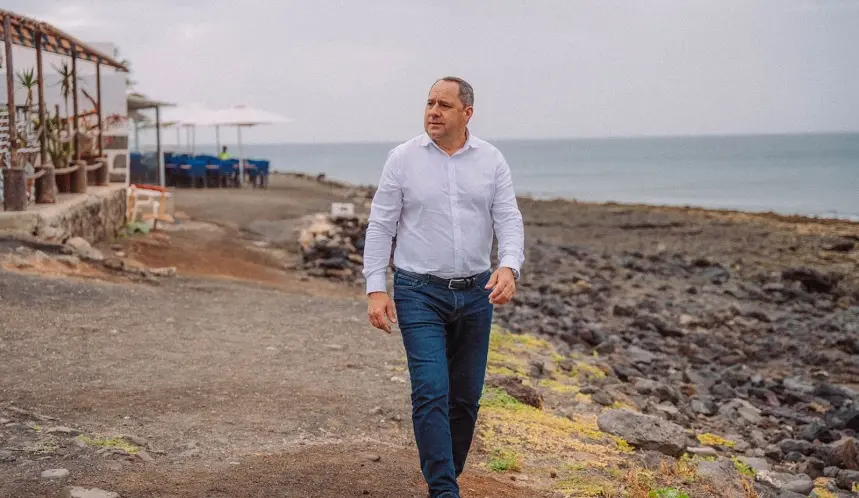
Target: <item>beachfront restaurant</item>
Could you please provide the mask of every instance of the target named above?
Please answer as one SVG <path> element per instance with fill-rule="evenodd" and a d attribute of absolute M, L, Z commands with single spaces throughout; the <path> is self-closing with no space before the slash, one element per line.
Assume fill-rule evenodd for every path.
<path fill-rule="evenodd" d="M 214 110 L 196 106 L 177 106 L 166 109 L 164 113 L 157 116 L 155 122 L 145 116 L 132 114 L 135 124 L 135 150 L 131 154 L 131 183 L 144 183 L 156 177 L 164 180 L 161 186 L 197 188 L 234 188 L 249 183 L 254 187 L 266 188 L 270 171 L 270 160 L 263 158 L 249 158 L 244 153 L 241 130 L 260 125 L 286 123 L 293 120 L 271 112 L 242 105 L 236 106 Z M 157 155 L 162 158 L 163 174 L 157 176 L 153 168 L 154 161 L 147 161 L 149 156 L 140 147 L 139 133 L 140 129 L 155 129 Z M 213 153 L 198 152 L 195 138 L 197 127 L 215 127 L 216 143 Z M 235 127 L 237 135 L 238 157 L 223 153 L 221 149 L 220 131 L 221 127 Z M 177 140 L 175 150 L 167 150 L 163 145 L 160 132 L 162 128 L 175 130 Z M 183 128 L 189 137 L 184 148 L 180 145 Z"/>
<path fill-rule="evenodd" d="M 57 194 L 84 194 L 89 186 L 108 186 L 114 163 L 107 158 L 105 141 L 127 134 L 125 99 L 125 65 L 111 56 L 46 23 L 0 9 L 0 35 L 4 41 L 3 68 L 6 77 L 0 84 L 6 102 L 0 111 L 0 197 L 4 211 L 25 211 L 34 204 L 51 204 L 57 202 Z M 109 98 L 121 90 L 121 98 Z M 111 102 L 115 108 L 105 112 Z"/>

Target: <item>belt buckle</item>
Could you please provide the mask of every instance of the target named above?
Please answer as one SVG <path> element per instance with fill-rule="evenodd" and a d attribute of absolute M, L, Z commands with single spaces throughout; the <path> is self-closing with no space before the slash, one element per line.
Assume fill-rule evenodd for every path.
<path fill-rule="evenodd" d="M 448 285 L 448 289 L 453 290 L 458 290 L 460 287 L 454 284 L 465 283 L 467 279 L 459 278 L 457 279 L 450 279 Z"/>

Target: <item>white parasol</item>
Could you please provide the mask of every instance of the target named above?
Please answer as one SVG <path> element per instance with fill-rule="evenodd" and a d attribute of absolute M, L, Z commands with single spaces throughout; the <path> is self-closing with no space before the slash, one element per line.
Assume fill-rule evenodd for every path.
<path fill-rule="evenodd" d="M 191 144 L 191 153 L 196 153 L 196 126 L 203 126 L 207 125 L 215 111 L 207 108 L 200 104 L 196 103 L 182 106 L 177 106 L 165 109 L 162 113 L 161 126 L 164 127 L 176 126 L 178 143 L 180 135 L 180 128 L 184 127 L 192 133 L 192 139 L 188 140 Z"/>

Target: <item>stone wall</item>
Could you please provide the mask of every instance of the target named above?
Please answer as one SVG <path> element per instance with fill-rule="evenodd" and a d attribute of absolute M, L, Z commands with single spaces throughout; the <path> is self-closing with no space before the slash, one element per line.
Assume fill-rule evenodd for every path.
<path fill-rule="evenodd" d="M 114 238 L 125 224 L 127 199 L 125 187 L 112 190 L 104 195 L 87 196 L 70 208 L 52 217 L 41 217 L 34 235 L 45 240 L 64 241 L 71 237 L 81 237 L 91 242 Z"/>
<path fill-rule="evenodd" d="M 76 196 L 53 205 L 40 205 L 37 210 L 30 210 L 18 213 L 0 213 L 0 232 L 4 231 L 34 236 L 46 241 L 62 243 L 73 237 L 81 237 L 93 243 L 115 237 L 126 222 L 126 210 L 127 200 L 124 185 L 97 188 L 90 187 L 87 194 Z"/>

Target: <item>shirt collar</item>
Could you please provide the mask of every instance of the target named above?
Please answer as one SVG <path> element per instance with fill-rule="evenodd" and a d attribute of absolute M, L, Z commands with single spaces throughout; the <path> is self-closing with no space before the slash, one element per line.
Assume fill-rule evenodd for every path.
<path fill-rule="evenodd" d="M 468 129 L 466 130 L 468 138 L 464 146 L 460 152 L 466 150 L 470 148 L 478 148 L 479 144 L 475 136 Z M 437 147 L 437 146 L 432 140 L 430 136 L 426 133 L 424 133 L 421 141 L 421 145 L 425 147 L 431 144 Z"/>

